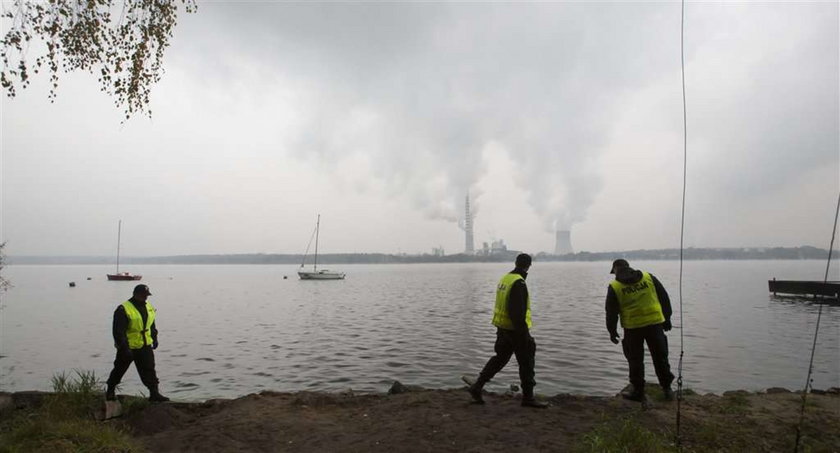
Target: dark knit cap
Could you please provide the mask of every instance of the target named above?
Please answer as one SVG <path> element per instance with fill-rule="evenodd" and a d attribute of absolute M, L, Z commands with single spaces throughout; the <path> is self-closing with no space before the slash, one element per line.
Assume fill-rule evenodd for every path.
<path fill-rule="evenodd" d="M 134 287 L 133 294 L 139 294 L 152 295 L 147 285 L 144 284 L 140 284 Z"/>
<path fill-rule="evenodd" d="M 623 259 L 616 259 L 612 264 L 611 270 L 610 272 L 611 274 L 615 274 L 617 270 L 621 268 L 630 267 L 630 266 L 627 260 Z"/>
<path fill-rule="evenodd" d="M 532 259 L 530 255 L 524 253 L 520 254 L 516 257 L 515 266 L 518 268 L 525 268 L 530 267 L 531 263 L 532 263 Z"/>

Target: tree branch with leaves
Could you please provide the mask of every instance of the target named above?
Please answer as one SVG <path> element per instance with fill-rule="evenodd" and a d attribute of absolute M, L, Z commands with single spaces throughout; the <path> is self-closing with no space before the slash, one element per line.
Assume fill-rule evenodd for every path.
<path fill-rule="evenodd" d="M 170 43 L 180 6 L 189 14 L 197 9 L 194 0 L 50 0 L 15 0 L 11 3 L 3 2 L 2 19 L 4 32 L 0 50 L 0 84 L 9 97 L 15 97 L 18 89 L 26 89 L 33 74 L 49 73 L 50 86 L 48 97 L 52 103 L 56 98 L 60 72 L 85 71 L 97 77 L 102 91 L 113 97 L 116 106 L 124 110 L 127 119 L 137 112 L 151 116 L 150 95 L 152 86 L 159 81 L 164 70 L 162 65 L 164 53 Z"/>

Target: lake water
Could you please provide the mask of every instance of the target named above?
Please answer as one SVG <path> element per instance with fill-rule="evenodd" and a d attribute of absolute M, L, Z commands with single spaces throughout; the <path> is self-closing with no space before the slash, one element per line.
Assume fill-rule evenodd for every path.
<path fill-rule="evenodd" d="M 347 265 L 330 267 L 347 272 L 345 281 L 298 281 L 295 266 L 267 265 L 130 266 L 129 271 L 143 274 L 157 311 L 161 345 L 155 353 L 163 392 L 180 400 L 238 396 L 263 390 L 386 391 L 393 381 L 433 388 L 458 387 L 460 374 L 476 375 L 492 353 L 496 330 L 490 323 L 496 282 L 512 265 L 478 264 Z M 737 389 L 759 390 L 776 386 L 799 389 L 804 385 L 819 306 L 807 301 L 776 298 L 767 292 L 769 278 L 823 280 L 825 261 L 689 261 L 684 264 L 683 321 L 679 315 L 678 261 L 632 262 L 659 277 L 672 297 L 675 327 L 669 335 L 672 367 L 675 373 L 680 349 L 680 329 L 684 329 L 684 385 L 704 393 Z M 114 353 L 110 330 L 114 307 L 129 297 L 135 282 L 108 282 L 105 277 L 111 266 L 7 266 L 3 271 L 15 286 L 0 297 L 0 391 L 50 390 L 50 377 L 59 371 L 93 370 L 104 379 L 110 370 Z M 610 263 L 535 263 L 528 278 L 537 346 L 536 375 L 538 393 L 549 395 L 566 392 L 595 395 L 613 395 L 627 383 L 627 366 L 619 346 L 611 344 L 604 326 L 604 300 Z M 824 306 L 814 369 L 814 388 L 840 387 L 840 306 Z M 519 380 L 514 359 L 487 388 L 498 392 Z M 123 393 L 145 392 L 133 366 L 123 379 Z M 648 381 L 656 383 L 649 357 L 645 360 Z M 832 279 L 838 280 L 837 262 L 832 263 Z"/>

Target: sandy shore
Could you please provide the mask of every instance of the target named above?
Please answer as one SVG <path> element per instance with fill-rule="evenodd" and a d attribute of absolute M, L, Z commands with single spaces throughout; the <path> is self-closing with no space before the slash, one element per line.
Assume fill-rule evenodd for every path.
<path fill-rule="evenodd" d="M 676 419 L 676 402 L 666 402 L 653 395 L 649 407 L 617 397 L 558 395 L 545 399 L 552 404 L 548 409 L 521 408 L 518 395 L 487 394 L 485 405 L 470 404 L 468 395 L 463 389 L 431 390 L 414 389 L 403 393 L 372 395 L 262 392 L 231 400 L 211 400 L 201 403 L 171 403 L 151 405 L 138 412 L 109 422 L 126 425 L 138 440 L 151 451 L 303 451 L 414 452 L 573 451 L 586 445 L 587 438 L 619 430 L 629 420 L 662 438 L 666 448 L 673 443 Z M 681 404 L 681 441 L 686 451 L 792 451 L 802 399 L 800 395 L 780 388 L 758 393 L 727 392 L 723 395 L 686 395 Z M 831 393 L 809 394 L 803 431 L 805 444 L 813 451 L 840 451 L 840 395 L 833 388 Z"/>
<path fill-rule="evenodd" d="M 149 404 L 142 398 L 120 395 L 126 415 L 101 422 L 129 433 L 138 444 L 149 451 L 172 452 L 296 451 L 327 452 L 503 452 L 628 451 L 674 451 L 677 401 L 666 402 L 652 389 L 648 406 L 615 397 L 560 395 L 542 398 L 552 404 L 548 409 L 522 408 L 517 394 L 486 394 L 486 405 L 472 405 L 465 389 L 432 390 L 400 386 L 397 393 L 370 394 L 301 392 L 293 393 L 263 392 L 234 399 Z M 681 403 L 680 436 L 683 451 L 761 451 L 766 452 L 793 451 L 803 395 L 778 388 L 756 393 L 733 391 L 720 395 L 687 393 Z M 801 452 L 840 452 L 840 389 L 808 394 Z M 22 392 L 0 394 L 0 413 L 31 414 L 48 393 Z M 635 445 L 639 438 L 646 438 L 646 446 Z"/>

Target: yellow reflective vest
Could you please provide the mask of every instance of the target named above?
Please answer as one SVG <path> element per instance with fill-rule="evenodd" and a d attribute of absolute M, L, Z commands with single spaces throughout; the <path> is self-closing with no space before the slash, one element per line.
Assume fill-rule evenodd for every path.
<path fill-rule="evenodd" d="M 638 328 L 663 323 L 665 320 L 651 275 L 643 271 L 642 279 L 636 283 L 626 284 L 614 280 L 609 284 L 618 298 L 620 319 L 623 328 Z"/>
<path fill-rule="evenodd" d="M 514 326 L 507 309 L 507 303 L 510 295 L 511 289 L 516 281 L 525 279 L 521 275 L 513 273 L 509 273 L 501 278 L 497 286 L 496 298 L 492 322 L 497 327 L 508 330 L 515 330 Z M 530 295 L 528 295 L 525 319 L 528 328 L 532 328 L 531 313 L 531 306 Z"/>
<path fill-rule="evenodd" d="M 146 301 L 147 317 L 145 328 L 143 322 L 141 314 L 137 309 L 130 301 L 126 301 L 122 305 L 129 320 L 126 332 L 127 339 L 130 349 L 140 349 L 147 345 L 152 345 L 153 341 L 151 334 L 151 327 L 155 320 L 156 311 L 150 303 Z"/>

